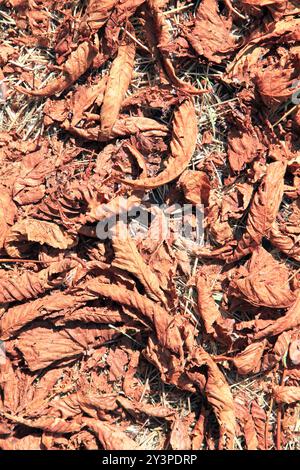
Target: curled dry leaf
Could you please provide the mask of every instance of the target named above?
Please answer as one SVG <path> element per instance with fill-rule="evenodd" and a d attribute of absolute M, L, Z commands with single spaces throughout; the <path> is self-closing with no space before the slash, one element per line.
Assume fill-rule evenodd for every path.
<path fill-rule="evenodd" d="M 44 269 L 37 273 L 24 272 L 24 274 L 17 276 L 10 276 L 8 277 L 3 274 L 0 279 L 0 302 L 5 303 L 34 298 L 44 293 L 48 290 L 53 289 L 63 284 L 66 280 L 67 273 L 71 271 L 77 264 L 74 260 L 66 259 L 66 260 L 52 263 L 48 268 Z"/>
<path fill-rule="evenodd" d="M 178 78 L 171 60 L 164 52 L 163 49 L 167 47 L 171 41 L 169 31 L 169 27 L 162 9 L 164 5 L 160 0 L 147 0 L 149 11 L 145 6 L 145 10 L 147 14 L 146 29 L 148 32 L 148 36 L 153 44 L 155 53 L 162 65 L 163 72 L 172 85 L 177 88 L 182 92 L 187 94 L 202 95 L 205 91 L 194 87 L 194 86 Z"/>
<path fill-rule="evenodd" d="M 294 303 L 288 310 L 284 315 L 275 320 L 269 325 L 264 328 L 260 329 L 255 335 L 255 339 L 265 338 L 263 337 L 278 335 L 285 331 L 292 329 L 296 327 L 300 324 L 300 295 L 299 293 L 296 300 Z"/>
<path fill-rule="evenodd" d="M 200 272 L 197 277 L 196 284 L 198 299 L 198 311 L 200 316 L 203 321 L 205 328 L 206 332 L 210 334 L 215 334 L 215 324 L 222 321 L 222 316 L 214 300 L 205 274 Z"/>
<path fill-rule="evenodd" d="M 44 88 L 37 90 L 30 90 L 26 88 L 18 86 L 15 87 L 19 92 L 34 96 L 39 96 L 43 97 L 47 96 L 51 96 L 55 94 L 60 93 L 68 88 L 80 77 L 87 71 L 96 55 L 98 53 L 98 49 L 89 41 L 85 41 L 79 45 L 77 49 L 73 52 L 71 54 L 67 61 L 62 65 L 62 75 L 48 84 Z"/>
<path fill-rule="evenodd" d="M 110 133 L 119 115 L 120 109 L 127 90 L 130 84 L 132 76 L 135 56 L 135 42 L 126 40 L 127 41 L 119 45 L 118 53 L 116 58 L 113 62 L 110 71 L 107 83 L 100 115 L 101 123 L 101 131 L 104 133 Z"/>
<path fill-rule="evenodd" d="M 186 200 L 194 205 L 201 204 L 207 205 L 208 203 L 210 191 L 210 182 L 208 177 L 206 173 L 201 171 L 186 170 L 182 174 L 179 180 L 179 185 L 183 190 Z"/>
<path fill-rule="evenodd" d="M 233 398 L 229 387 L 221 371 L 207 352 L 201 347 L 198 347 L 193 356 L 192 365 L 199 367 L 204 364 L 207 368 L 207 378 L 203 384 L 199 381 L 199 386 L 205 395 L 209 403 L 212 407 L 214 411 L 220 427 L 220 436 L 219 449 L 233 449 L 236 425 L 236 421 Z"/>
<path fill-rule="evenodd" d="M 164 170 L 157 177 L 133 180 L 118 178 L 121 181 L 135 188 L 152 189 L 167 183 L 178 177 L 187 167 L 196 147 L 197 135 L 197 122 L 194 104 L 192 98 L 185 100 L 174 113 L 173 123 L 172 138 L 170 145 L 171 155 Z M 189 125 L 185 126 L 188 121 Z"/>
<path fill-rule="evenodd" d="M 261 242 L 263 237 L 267 237 L 278 212 L 279 207 L 282 199 L 284 187 L 284 182 L 283 178 L 286 170 L 286 163 L 282 161 L 277 161 L 270 164 L 257 192 L 254 196 L 250 207 L 245 231 L 240 240 L 233 254 L 227 258 L 228 262 L 236 261 L 254 250 Z"/>
<path fill-rule="evenodd" d="M 237 369 L 238 373 L 242 375 L 254 374 L 259 372 L 261 368 L 262 356 L 267 343 L 266 340 L 264 340 L 257 342 L 253 343 L 248 346 L 240 353 L 235 356 L 233 360 L 233 363 Z"/>
<path fill-rule="evenodd" d="M 48 314 L 72 307 L 78 307 L 82 302 L 95 298 L 87 293 L 78 298 L 77 297 L 59 292 L 55 292 L 55 294 L 50 295 L 30 301 L 24 305 L 23 304 L 14 306 L 8 309 L 0 318 L 0 329 L 1 339 L 7 339 L 20 329 L 29 323 Z"/>
<path fill-rule="evenodd" d="M 113 236 L 112 240 L 115 256 L 112 265 L 127 272 L 131 273 L 138 278 L 144 287 L 146 292 L 152 299 L 166 304 L 166 298 L 160 286 L 159 278 L 151 271 L 150 267 L 146 264 L 138 250 L 135 243 L 128 233 L 125 225 L 120 223 L 116 225 L 117 236 Z"/>
<path fill-rule="evenodd" d="M 120 430 L 116 427 L 104 422 L 98 420 L 90 419 L 85 418 L 86 425 L 95 433 L 102 445 L 105 450 L 141 450 L 137 443 L 127 435 L 124 431 Z"/>
<path fill-rule="evenodd" d="M 140 415 L 138 414 L 146 415 L 150 417 L 163 418 L 170 418 L 174 417 L 175 412 L 171 409 L 160 405 L 153 405 L 139 402 L 135 400 L 129 400 L 125 397 L 119 396 L 116 401 L 127 411 L 135 416 Z"/>
<path fill-rule="evenodd" d="M 100 346 L 107 341 L 111 340 L 116 335 L 115 331 L 109 328 L 99 328 L 99 324 L 96 328 L 90 327 L 82 328 L 78 327 L 70 329 L 64 329 L 60 331 L 56 331 L 48 328 L 38 327 L 31 329 L 20 334 L 17 342 L 17 346 L 21 353 L 27 365 L 31 371 L 35 371 L 46 368 L 55 362 L 62 364 L 75 359 L 86 351 L 89 346 L 92 347 Z"/>
<path fill-rule="evenodd" d="M 103 132 L 97 127 L 93 127 L 85 129 L 82 129 L 78 127 L 74 127 L 69 123 L 65 121 L 62 125 L 64 129 L 70 132 L 74 135 L 88 141 L 94 141 L 105 142 L 120 137 L 128 136 L 142 133 L 146 136 L 165 136 L 167 133 L 167 128 L 165 125 L 158 122 L 153 119 L 144 117 L 136 117 L 125 117 L 117 120 L 110 131 Z"/>

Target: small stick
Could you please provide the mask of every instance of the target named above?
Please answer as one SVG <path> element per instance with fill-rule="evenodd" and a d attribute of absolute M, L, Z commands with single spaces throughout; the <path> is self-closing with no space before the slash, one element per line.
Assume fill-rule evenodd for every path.
<path fill-rule="evenodd" d="M 275 127 L 282 121 L 292 113 L 299 105 L 297 104 L 288 111 L 274 124 L 273 123 L 273 128 Z"/>
<path fill-rule="evenodd" d="M 122 27 L 119 29 L 122 31 L 128 36 L 137 44 L 144 50 L 151 54 L 151 51 L 136 38 L 130 33 L 125 29 Z"/>
<path fill-rule="evenodd" d="M 168 15 L 176 14 L 177 12 L 182 11 L 188 9 L 192 6 L 193 6 L 193 3 L 189 3 L 189 4 L 178 7 L 167 11 L 163 12 L 163 15 L 167 16 Z"/>

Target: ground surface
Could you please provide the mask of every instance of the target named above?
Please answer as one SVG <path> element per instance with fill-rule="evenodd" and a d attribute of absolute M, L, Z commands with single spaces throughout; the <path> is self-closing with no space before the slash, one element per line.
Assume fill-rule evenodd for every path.
<path fill-rule="evenodd" d="M 54 1 L 0 0 L 0 160 L 0 303 L 1 358 L 0 373 L 0 449 L 134 449 L 299 449 L 300 309 L 299 287 L 300 247 L 300 152 L 299 69 L 300 57 L 300 10 L 296 1 L 275 0 L 203 1 L 128 0 Z M 106 240 L 99 236 L 103 220 L 113 220 Z M 153 217 L 146 222 L 131 211 L 138 206 Z M 121 211 L 131 213 L 127 224 L 113 217 Z M 180 222 L 188 229 L 199 227 L 189 237 L 180 228 Z M 180 215 L 185 203 L 193 206 L 192 212 Z"/>

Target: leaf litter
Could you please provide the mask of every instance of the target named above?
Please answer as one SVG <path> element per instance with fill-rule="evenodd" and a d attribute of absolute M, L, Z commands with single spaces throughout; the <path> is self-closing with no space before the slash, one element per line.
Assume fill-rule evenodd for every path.
<path fill-rule="evenodd" d="M 300 54 L 300 8 L 296 0 L 202 0 L 197 2 L 164 0 L 92 0 L 69 2 L 50 0 L 43 2 L 1 0 L 0 5 L 1 40 L 0 51 L 0 334 L 0 449 L 14 449 L 164 449 L 185 450 L 218 449 L 299 449 L 300 355 L 300 140 L 299 136 Z M 174 216 L 185 203 L 195 206 L 183 219 L 189 229 L 197 227 L 196 207 L 202 205 L 202 237 L 187 237 Z M 99 234 L 107 225 L 110 236 L 103 240 Z M 146 219 L 135 218 L 142 204 Z M 131 217 L 118 220 L 121 211 Z"/>

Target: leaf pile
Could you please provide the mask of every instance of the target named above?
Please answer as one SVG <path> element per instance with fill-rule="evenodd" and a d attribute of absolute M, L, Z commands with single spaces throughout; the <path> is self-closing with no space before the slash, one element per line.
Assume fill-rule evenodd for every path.
<path fill-rule="evenodd" d="M 158 0 L 112 0 L 62 1 L 1 0 L 0 90 L 1 114 L 0 151 L 0 449 L 250 449 L 299 448 L 300 346 L 300 9 L 296 0 L 202 0 L 198 2 Z M 170 214 L 178 203 L 203 207 L 203 243 L 195 236 L 188 237 Z M 191 229 L 198 225 L 195 209 L 183 219 Z M 141 204 L 147 217 L 144 225 L 134 219 Z M 120 210 L 131 217 L 109 223 Z M 100 234 L 108 230 L 109 238 L 102 239 Z"/>

